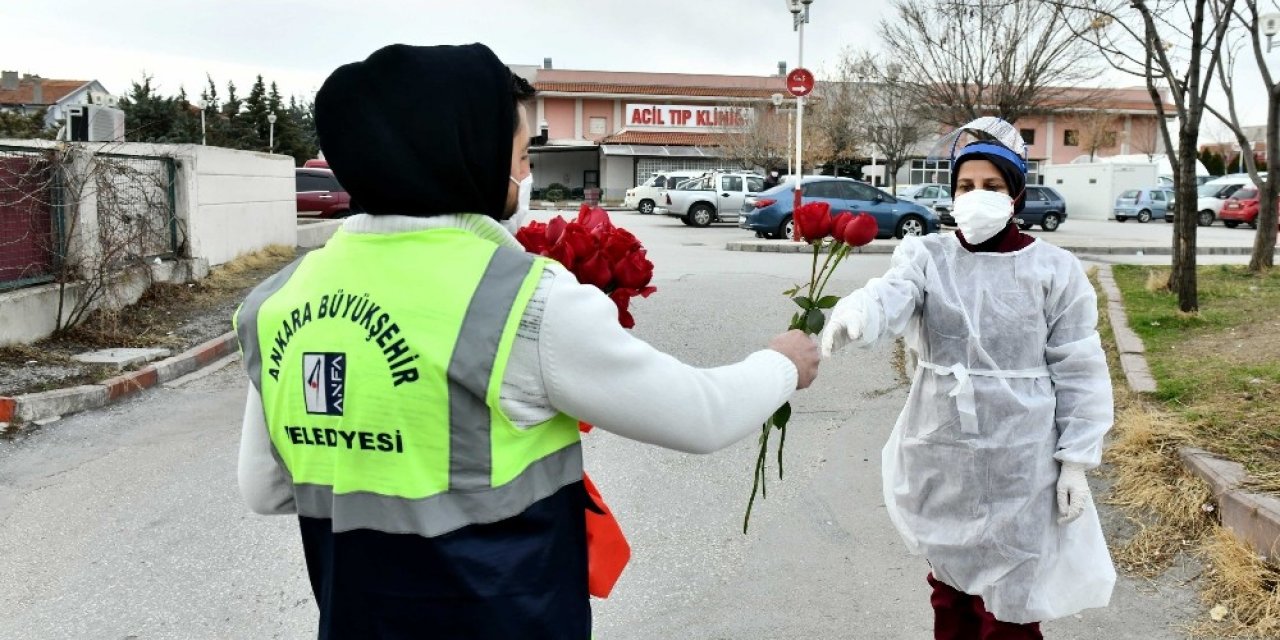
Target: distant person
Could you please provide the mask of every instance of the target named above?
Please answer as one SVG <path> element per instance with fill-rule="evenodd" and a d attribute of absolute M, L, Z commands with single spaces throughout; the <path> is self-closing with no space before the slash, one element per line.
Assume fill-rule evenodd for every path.
<path fill-rule="evenodd" d="M 528 212 L 531 181 L 528 120 L 524 106 L 535 91 L 483 45 L 431 47 L 389 46 L 331 73 L 315 98 L 320 145 L 336 177 L 367 212 L 348 218 L 331 240 L 255 288 L 235 316 L 250 382 L 239 461 L 240 490 L 255 513 L 298 515 L 303 553 L 318 609 L 320 639 L 389 638 L 587 640 L 591 634 L 580 419 L 630 439 L 681 451 L 711 453 L 753 434 L 778 407 L 814 380 L 819 359 L 816 343 L 799 330 L 781 334 L 739 363 L 698 369 L 656 349 L 621 327 L 616 305 L 595 286 L 583 285 L 559 263 L 527 253 L 511 234 Z"/>
<path fill-rule="evenodd" d="M 888 271 L 837 303 L 823 336 L 824 355 L 854 340 L 865 347 L 901 335 L 917 365 L 907 402 L 882 453 L 884 500 L 891 519 L 909 549 L 929 560 L 936 640 L 1042 639 L 1038 622 L 1109 604 L 1115 573 L 1084 473 L 1100 464 L 1103 440 L 1114 419 L 1110 372 L 1096 328 L 1098 316 L 1095 292 L 1077 257 L 1019 230 L 1012 218 L 1023 206 L 1026 176 L 1025 152 L 1016 128 L 997 118 L 982 118 L 954 133 L 986 134 L 951 157 L 956 234 L 907 237 L 895 251 Z"/>
<path fill-rule="evenodd" d="M 779 172 L 775 169 L 768 172 L 768 173 L 763 182 L 763 187 L 765 191 L 780 184 Z"/>

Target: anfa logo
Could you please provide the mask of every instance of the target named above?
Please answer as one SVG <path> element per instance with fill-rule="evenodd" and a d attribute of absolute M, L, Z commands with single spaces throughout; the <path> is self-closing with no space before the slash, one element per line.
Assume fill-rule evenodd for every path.
<path fill-rule="evenodd" d="M 304 393 L 307 413 L 312 414 L 342 416 L 345 396 L 345 380 L 346 356 L 342 353 L 305 353 L 303 357 Z"/>

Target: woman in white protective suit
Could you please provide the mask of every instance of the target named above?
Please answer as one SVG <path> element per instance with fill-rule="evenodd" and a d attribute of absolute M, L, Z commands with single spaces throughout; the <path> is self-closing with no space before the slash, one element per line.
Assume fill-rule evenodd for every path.
<path fill-rule="evenodd" d="M 822 336 L 824 355 L 852 341 L 867 347 L 901 334 L 917 363 L 908 400 L 883 451 L 884 497 L 891 519 L 910 550 L 929 560 L 936 640 L 1041 638 L 1038 622 L 1108 605 L 1116 577 L 1084 473 L 1100 463 L 1103 438 L 1113 421 L 1113 400 L 1107 363 L 1096 329 L 1096 295 L 1078 260 L 1066 251 L 1021 232 L 1012 218 L 1023 206 L 1026 166 L 1019 131 L 1000 119 L 984 117 L 962 128 L 951 145 L 953 204 L 958 233 L 905 238 L 893 255 L 890 270 L 839 302 Z M 955 152 L 961 132 L 980 138 Z"/>

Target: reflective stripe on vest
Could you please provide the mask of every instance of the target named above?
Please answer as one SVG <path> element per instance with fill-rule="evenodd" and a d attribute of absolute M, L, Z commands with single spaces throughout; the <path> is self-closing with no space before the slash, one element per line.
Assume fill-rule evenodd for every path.
<path fill-rule="evenodd" d="M 519 322 L 546 262 L 453 228 L 380 236 L 337 233 L 326 247 L 293 264 L 255 289 L 237 313 L 236 324 L 247 370 L 261 395 L 274 450 L 293 480 L 299 515 L 332 519 L 335 532 L 362 528 L 435 537 L 470 524 L 507 519 L 583 476 L 577 422 L 563 415 L 527 429 L 516 428 L 498 407 L 498 393 Z"/>

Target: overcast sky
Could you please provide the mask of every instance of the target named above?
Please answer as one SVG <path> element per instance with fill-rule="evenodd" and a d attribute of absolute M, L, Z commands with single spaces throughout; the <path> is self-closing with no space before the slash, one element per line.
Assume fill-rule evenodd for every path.
<path fill-rule="evenodd" d="M 382 45 L 398 42 L 427 45 L 484 42 L 509 64 L 541 64 L 543 57 L 552 57 L 556 68 L 570 69 L 764 75 L 773 73 L 779 60 L 796 65 L 797 41 L 784 0 L 200 0 L 3 0 L 0 17 L 6 32 L 0 40 L 0 67 L 52 78 L 99 79 L 111 92 L 122 95 L 145 70 L 164 93 L 176 93 L 181 84 L 194 97 L 201 93 L 206 72 L 213 76 L 224 99 L 226 80 L 234 80 L 244 96 L 257 73 L 278 82 L 283 93 L 310 96 L 335 66 L 363 58 Z M 843 48 L 852 45 L 875 48 L 877 22 L 888 14 L 889 0 L 815 0 L 805 39 L 805 65 L 819 73 L 833 68 Z M 1247 124 L 1264 124 L 1264 98 L 1256 68 L 1248 64 L 1236 80 L 1246 95 L 1241 105 Z M 1280 72 L 1280 50 L 1271 53 L 1272 68 Z M 1112 86 L 1135 84 L 1123 78 L 1113 78 Z"/>

